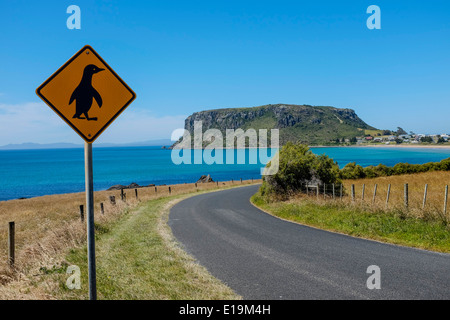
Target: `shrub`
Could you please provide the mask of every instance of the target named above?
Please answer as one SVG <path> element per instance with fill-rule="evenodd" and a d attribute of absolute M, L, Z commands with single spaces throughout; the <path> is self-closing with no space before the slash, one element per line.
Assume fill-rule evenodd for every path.
<path fill-rule="evenodd" d="M 432 162 L 421 164 L 398 163 L 392 167 L 381 164 L 364 168 L 354 162 L 351 162 L 341 169 L 334 160 L 325 155 L 315 155 L 306 145 L 296 144 L 289 142 L 279 150 L 279 170 L 275 175 L 263 177 L 263 183 L 260 190 L 262 196 L 274 196 L 280 198 L 284 198 L 304 188 L 305 183 L 314 184 L 340 184 L 342 179 L 351 179 L 372 178 L 396 175 L 409 174 L 433 171 L 450 171 L 450 157 L 439 162 Z M 267 166 L 271 166 L 270 162 Z"/>
<path fill-rule="evenodd" d="M 300 190 L 304 184 L 312 182 L 322 184 L 340 183 L 339 174 L 340 171 L 338 165 L 332 159 L 325 155 L 316 156 L 306 145 L 296 144 L 289 142 L 280 149 L 279 154 L 279 171 L 274 175 L 264 177 L 260 191 L 263 196 L 271 195 L 281 197 L 285 197 Z"/>
<path fill-rule="evenodd" d="M 387 166 L 383 164 L 379 164 L 379 165 L 373 168 L 375 174 L 374 178 L 375 177 L 389 176 L 392 175 L 392 168 L 388 167 Z"/>
<path fill-rule="evenodd" d="M 362 166 L 358 165 L 357 166 L 355 162 L 351 162 L 346 165 L 340 172 L 340 178 L 345 179 L 355 179 L 364 178 L 365 176 L 364 169 Z"/>

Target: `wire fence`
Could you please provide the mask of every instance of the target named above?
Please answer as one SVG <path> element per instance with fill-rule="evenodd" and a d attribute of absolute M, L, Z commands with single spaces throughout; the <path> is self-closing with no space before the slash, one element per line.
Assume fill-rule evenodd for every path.
<path fill-rule="evenodd" d="M 315 198 L 319 200 L 339 200 L 346 204 L 353 205 L 361 205 L 367 208 L 386 211 L 393 210 L 405 212 L 419 217 L 432 216 L 446 221 L 450 221 L 448 203 L 448 185 L 427 184 L 423 185 L 403 183 L 388 184 L 370 183 L 372 184 L 360 183 L 347 183 L 342 184 L 318 184 L 314 185 L 304 184 L 300 188 L 302 192 L 310 198 Z"/>
<path fill-rule="evenodd" d="M 14 262 L 17 270 L 23 270 L 31 265 L 50 265 L 55 263 L 55 258 L 62 250 L 79 246 L 85 243 L 86 238 L 85 207 L 85 193 L 76 194 L 56 195 L 29 199 L 0 202 L 0 285 L 12 277 L 10 262 L 10 222 L 14 222 Z M 318 185 L 306 184 L 301 185 L 301 192 L 309 199 L 323 203 L 340 203 L 351 206 L 360 206 L 366 210 L 399 211 L 416 216 L 450 221 L 447 204 L 448 196 L 448 185 L 407 183 L 357 183 L 348 181 L 341 184 L 322 184 Z M 253 179 L 245 180 L 240 179 L 229 181 L 156 186 L 150 187 L 95 192 L 95 222 L 100 223 L 114 220 L 141 202 L 165 197 L 256 183 L 261 183 L 261 179 Z"/>
<path fill-rule="evenodd" d="M 86 213 L 84 193 L 73 193 L 75 194 L 56 195 L 25 199 L 0 202 L 0 285 L 11 280 L 11 251 L 10 222 L 14 222 L 14 232 L 13 243 L 15 256 L 13 260 L 15 265 L 14 270 L 23 270 L 31 265 L 43 265 L 55 263 L 55 258 L 63 249 L 75 247 L 85 243 L 86 237 L 86 228 L 85 217 Z M 142 202 L 154 199 L 191 193 L 257 183 L 261 183 L 261 179 L 240 179 L 228 181 L 217 181 L 157 186 L 95 192 L 94 210 L 96 223 L 112 221 L 137 205 Z"/>

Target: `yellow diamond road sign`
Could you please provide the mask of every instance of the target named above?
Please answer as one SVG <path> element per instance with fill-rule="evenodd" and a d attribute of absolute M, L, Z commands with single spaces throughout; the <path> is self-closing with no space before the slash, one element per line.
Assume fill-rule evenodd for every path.
<path fill-rule="evenodd" d="M 60 68 L 36 90 L 37 95 L 45 102 L 64 120 L 88 143 L 92 143 L 118 116 L 137 96 L 128 86 L 90 46 L 85 46 Z"/>

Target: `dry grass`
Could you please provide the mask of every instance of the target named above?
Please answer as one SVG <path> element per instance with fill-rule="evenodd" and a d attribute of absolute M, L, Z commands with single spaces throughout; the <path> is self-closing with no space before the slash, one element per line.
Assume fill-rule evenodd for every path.
<path fill-rule="evenodd" d="M 35 278 L 47 270 L 58 268 L 67 249 L 81 247 L 86 241 L 86 225 L 80 221 L 79 206 L 85 203 L 85 193 L 73 193 L 75 194 L 53 195 L 21 200 L 13 200 L 0 202 L 0 299 L 47 299 L 52 298 L 45 292 L 52 292 L 47 288 L 30 288 Z M 169 196 L 169 186 L 173 195 L 190 193 L 196 190 L 201 191 L 210 190 L 237 185 L 241 185 L 241 181 L 198 184 L 196 189 L 195 184 L 185 184 L 165 186 L 157 186 L 157 193 L 154 187 L 138 189 L 138 199 L 136 199 L 134 189 L 123 190 L 127 196 L 126 202 L 120 200 L 120 191 L 103 191 L 95 192 L 95 223 L 99 224 L 115 220 L 129 209 L 135 207 L 139 202 Z M 16 262 L 13 271 L 7 263 L 8 224 L 9 221 L 15 221 L 16 231 Z M 112 205 L 108 199 L 112 194 L 116 199 L 116 205 Z M 100 203 L 104 204 L 105 215 L 100 214 Z M 242 185 L 260 181 L 249 181 L 242 181 Z"/>
<path fill-rule="evenodd" d="M 445 216 L 444 213 L 445 186 L 450 184 L 450 172 L 427 172 L 427 173 L 382 177 L 370 179 L 344 180 L 344 187 L 349 195 L 351 189 L 351 185 L 355 184 L 355 202 L 369 209 L 380 210 L 389 210 L 400 211 L 415 217 L 429 219 L 436 219 L 442 221 L 450 221 L 450 205 Z M 405 209 L 404 200 L 404 185 L 408 183 L 408 210 Z M 423 207 L 424 191 L 426 183 L 428 186 L 426 201 L 424 209 Z M 388 205 L 386 204 L 388 187 L 389 183 L 391 186 Z M 350 203 L 352 198 L 348 196 L 343 200 Z M 374 195 L 375 184 L 378 185 L 374 202 Z M 362 201 L 362 196 L 363 185 L 365 186 L 364 199 Z"/>
<path fill-rule="evenodd" d="M 370 179 L 344 180 L 344 196 L 340 199 L 339 185 L 335 190 L 335 201 L 332 196 L 332 186 L 328 184 L 325 195 L 321 192 L 317 195 L 316 190 L 311 188 L 308 195 L 302 192 L 292 195 L 286 199 L 273 199 L 269 201 L 258 193 L 252 197 L 253 203 L 267 212 L 284 219 L 327 230 L 334 231 L 358 237 L 441 252 L 450 253 L 450 202 L 446 215 L 444 212 L 445 186 L 450 184 L 450 172 L 428 172 L 417 174 L 393 176 Z M 404 186 L 408 183 L 408 208 L 404 203 Z M 428 184 L 427 201 L 423 209 L 424 184 Z M 351 195 L 351 185 L 355 185 L 355 198 L 353 202 Z M 388 185 L 391 185 L 389 201 L 386 205 Z M 377 189 L 375 201 L 373 196 L 376 183 Z M 364 200 L 361 194 L 365 185 Z"/>

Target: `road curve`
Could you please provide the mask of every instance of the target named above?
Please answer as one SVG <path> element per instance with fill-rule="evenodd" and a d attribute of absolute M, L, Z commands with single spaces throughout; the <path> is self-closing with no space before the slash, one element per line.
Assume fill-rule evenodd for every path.
<path fill-rule="evenodd" d="M 204 194 L 187 199 L 179 203 L 171 209 L 168 222 L 175 236 L 187 252 L 191 254 L 217 278 L 221 280 L 246 299 L 394 299 L 450 299 L 450 255 L 386 244 L 352 237 L 308 227 L 278 219 L 256 208 L 249 202 L 249 198 L 257 191 L 258 186 L 249 186 Z M 380 268 L 381 289 L 367 289 L 367 281 L 371 274 L 367 273 L 367 268 L 373 264 Z"/>

